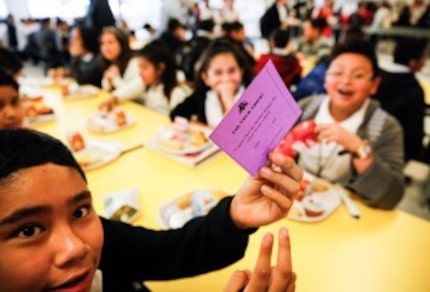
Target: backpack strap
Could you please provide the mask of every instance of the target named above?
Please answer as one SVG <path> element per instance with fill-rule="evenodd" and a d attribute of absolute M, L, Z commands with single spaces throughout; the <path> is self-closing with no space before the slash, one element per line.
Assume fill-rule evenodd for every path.
<path fill-rule="evenodd" d="M 375 143 L 374 142 L 378 139 L 382 132 L 386 120 L 388 116 L 388 115 L 385 111 L 378 107 L 375 110 L 371 116 L 368 123 L 367 122 L 366 131 L 369 142 Z"/>
<path fill-rule="evenodd" d="M 300 120 L 307 120 L 314 116 L 315 114 L 315 113 L 320 106 L 324 98 L 324 96 L 322 95 L 317 95 L 313 97 L 312 98 L 312 99 L 305 108 L 302 113 Z"/>

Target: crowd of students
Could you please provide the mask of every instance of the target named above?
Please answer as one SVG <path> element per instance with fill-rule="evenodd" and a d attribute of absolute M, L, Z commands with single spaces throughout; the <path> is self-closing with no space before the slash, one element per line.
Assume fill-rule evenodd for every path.
<path fill-rule="evenodd" d="M 309 15 L 303 26 L 303 34 L 294 45 L 290 40 L 293 35 L 288 17 L 287 1 L 279 0 L 262 17 L 261 24 L 267 25 L 268 14 L 278 18 L 278 22 L 262 29 L 262 34 L 270 42 L 270 51 L 256 57 L 251 43 L 247 38 L 244 27 L 231 11 L 225 14 L 233 20 L 222 25 L 222 34 L 216 36 L 214 19 L 201 19 L 197 22 L 192 40 L 185 41 L 185 25 L 172 18 L 165 32 L 156 35 L 141 49 L 134 51 L 130 48 L 131 33 L 111 25 L 98 29 L 79 22 L 70 29 L 68 40 L 69 63 L 51 68 L 55 73 L 74 78 L 78 84 L 92 84 L 108 92 L 109 97 L 98 105 L 105 110 L 132 100 L 173 119 L 178 116 L 211 127 L 216 127 L 255 76 L 269 60 L 273 61 L 286 86 L 290 88 L 303 111 L 300 121 L 313 120 L 317 125 L 315 133 L 316 141 L 309 147 L 300 150 L 294 160 L 273 152 L 270 156 L 272 163 L 280 166 L 281 172 L 265 167 L 257 177 L 250 178 L 235 196 L 222 201 L 207 217 L 195 220 L 183 229 L 162 233 L 111 222 L 95 216 L 84 174 L 64 145 L 53 138 L 30 130 L 10 130 L 22 127 L 24 113 L 19 96 L 19 75 L 23 65 L 13 52 L 0 48 L 0 215 L 0 252 L 12 254 L 12 262 L 0 260 L 0 291 L 30 291 L 65 287 L 83 280 L 91 284 L 98 267 L 103 273 L 104 287 L 113 291 L 125 291 L 133 283 L 151 279 L 169 279 L 198 274 L 223 267 L 243 256 L 249 234 L 257 227 L 279 220 L 291 208 L 291 201 L 300 191 L 301 169 L 352 189 L 369 207 L 393 209 L 404 194 L 403 164 L 408 159 L 427 160 L 423 143 L 424 91 L 413 74 L 422 68 L 427 58 L 427 43 L 423 40 L 398 37 L 392 63 L 379 70 L 375 48 L 359 29 L 352 29 L 336 42 L 328 38 L 330 25 L 326 20 L 329 6 Z M 280 232 L 279 254 L 286 262 L 279 262 L 271 280 L 258 276 L 258 265 L 271 266 L 266 257 L 274 239 L 268 236 L 263 240 L 260 257 L 267 260 L 257 262 L 257 274 L 237 273 L 229 282 L 227 291 L 236 291 L 248 285 L 264 291 L 271 285 L 291 292 L 294 288 L 295 276 L 292 272 L 288 237 L 285 230 Z M 63 261 L 48 262 L 50 258 L 62 257 L 50 250 L 49 239 L 76 232 L 80 235 L 68 237 L 76 246 L 75 254 L 66 254 Z M 29 201 L 53 211 L 58 218 L 42 212 L 28 215 L 48 224 L 27 224 L 13 213 L 27 207 Z M 33 260 L 21 270 L 9 268 L 19 266 L 19 259 L 37 246 L 41 251 L 39 257 L 27 256 Z M 302 76 L 302 60 L 314 56 L 318 61 L 307 76 Z M 118 245 L 117 237 L 130 238 L 142 245 L 133 247 Z M 156 264 L 160 257 L 175 261 L 169 268 Z M 76 268 L 65 278 L 58 271 L 69 265 Z M 77 196 L 79 200 L 67 210 L 63 210 L 65 202 Z M 35 177 L 45 180 L 47 184 L 25 185 Z M 28 198 L 8 199 L 10 193 L 27 194 Z M 195 254 L 196 244 L 209 247 L 200 255 Z M 28 273 L 24 269 L 38 263 L 40 269 Z M 58 222 L 69 222 L 65 229 L 53 228 Z M 191 266 L 189 258 L 203 258 L 207 261 L 197 261 Z M 52 194 L 56 200 L 46 202 L 46 194 Z M 263 208 L 263 203 L 271 205 L 276 211 Z M 26 282 L 19 276 L 23 274 L 29 275 Z M 223 247 L 213 244 L 214 237 Z M 121 271 L 118 267 L 127 267 L 131 269 Z M 119 255 L 113 250 L 126 252 Z M 168 250 L 176 250 L 174 256 Z"/>

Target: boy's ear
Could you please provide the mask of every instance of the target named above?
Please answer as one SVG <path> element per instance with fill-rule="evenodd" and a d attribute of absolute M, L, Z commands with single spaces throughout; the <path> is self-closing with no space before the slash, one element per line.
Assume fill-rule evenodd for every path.
<path fill-rule="evenodd" d="M 157 66 L 159 72 L 162 73 L 164 72 L 166 68 L 166 64 L 164 63 L 159 63 Z"/>
<path fill-rule="evenodd" d="M 408 67 L 413 71 L 415 71 L 419 69 L 419 66 L 420 60 L 416 59 L 412 59 L 408 61 Z"/>
<path fill-rule="evenodd" d="M 376 76 L 373 81 L 373 85 L 371 91 L 371 95 L 377 94 L 376 93 L 377 91 L 381 82 L 381 77 L 377 76 Z"/>

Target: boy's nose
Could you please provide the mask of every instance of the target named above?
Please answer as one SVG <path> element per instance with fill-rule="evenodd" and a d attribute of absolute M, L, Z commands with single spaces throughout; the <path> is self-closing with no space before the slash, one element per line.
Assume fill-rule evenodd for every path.
<path fill-rule="evenodd" d="M 55 252 L 56 252 L 54 261 L 57 267 L 65 267 L 76 263 L 84 259 L 90 250 L 88 246 L 73 230 L 69 229 L 59 234 L 53 238 L 53 243 L 52 243 L 55 247 Z"/>

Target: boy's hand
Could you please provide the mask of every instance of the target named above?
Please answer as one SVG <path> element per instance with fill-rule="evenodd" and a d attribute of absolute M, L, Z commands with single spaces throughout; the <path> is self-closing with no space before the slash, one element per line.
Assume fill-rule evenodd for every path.
<path fill-rule="evenodd" d="M 295 284 L 296 276 L 292 269 L 290 241 L 288 232 L 284 227 L 279 231 L 277 265 L 272 267 L 271 266 L 271 257 L 273 245 L 273 235 L 269 233 L 265 235 L 261 243 L 260 251 L 254 271 L 252 273 L 248 271 L 236 271 L 232 276 L 224 292 L 250 291 L 257 292 L 263 291 L 292 292 L 295 290 Z"/>
<path fill-rule="evenodd" d="M 292 204 L 292 200 L 300 194 L 300 184 L 303 174 L 302 170 L 297 166 L 294 160 L 278 152 L 273 152 L 269 154 L 269 160 L 274 167 L 263 166 L 257 176 L 248 178 L 234 197 L 230 209 L 230 215 L 233 221 L 239 228 L 246 229 L 266 225 L 285 217 Z"/>

